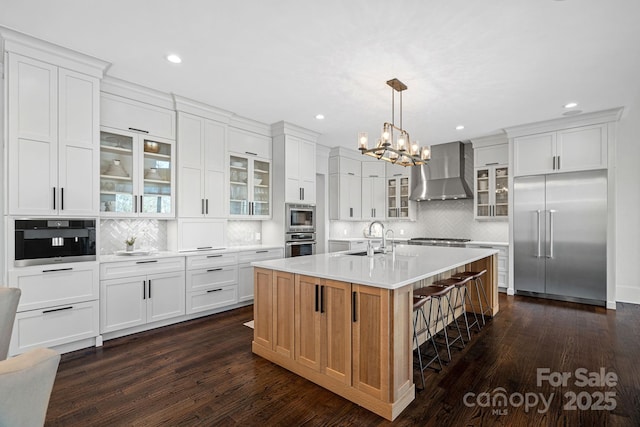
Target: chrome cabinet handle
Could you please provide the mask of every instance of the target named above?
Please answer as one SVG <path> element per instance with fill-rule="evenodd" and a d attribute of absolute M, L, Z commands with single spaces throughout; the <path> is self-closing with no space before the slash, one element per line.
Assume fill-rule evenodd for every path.
<path fill-rule="evenodd" d="M 537 216 L 537 256 L 535 257 L 540 258 L 541 256 L 541 234 L 540 236 L 541 229 L 540 216 L 541 210 L 536 210 Z"/>

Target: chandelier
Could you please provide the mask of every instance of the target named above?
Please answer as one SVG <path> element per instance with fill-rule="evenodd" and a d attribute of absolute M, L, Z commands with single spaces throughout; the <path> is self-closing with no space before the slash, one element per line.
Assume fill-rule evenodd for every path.
<path fill-rule="evenodd" d="M 403 166 L 413 166 L 422 165 L 431 158 L 430 147 L 427 146 L 420 148 L 417 141 L 411 142 L 408 132 L 402 128 L 402 92 L 407 89 L 407 85 L 395 78 L 386 82 L 392 89 L 392 118 L 391 123 L 384 122 L 381 136 L 374 147 L 368 149 L 368 136 L 366 132 L 360 132 L 358 135 L 358 148 L 363 155 L 367 155 Z M 400 92 L 400 114 L 399 127 L 395 123 L 395 91 Z"/>

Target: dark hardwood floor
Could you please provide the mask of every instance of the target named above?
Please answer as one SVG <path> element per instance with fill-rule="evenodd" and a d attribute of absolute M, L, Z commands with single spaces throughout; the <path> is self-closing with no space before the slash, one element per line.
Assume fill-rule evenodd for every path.
<path fill-rule="evenodd" d="M 228 312 L 105 342 L 104 347 L 87 349 L 63 355 L 52 394 L 46 422 L 47 426 L 194 425 L 252 426 L 339 425 L 389 425 L 388 421 L 251 353 L 252 330 L 242 325 L 253 317 L 251 306 Z M 616 311 L 576 304 L 522 297 L 510 297 L 500 294 L 501 311 L 462 351 L 456 350 L 452 362 L 439 373 L 426 371 L 427 386 L 393 424 L 401 426 L 551 426 L 640 426 L 640 305 L 619 304 Z M 589 372 L 600 372 L 600 367 L 617 375 L 616 386 L 581 386 L 575 370 L 583 367 Z M 547 381 L 537 386 L 537 368 L 549 368 L 550 372 L 571 372 L 566 384 L 554 386 Z M 491 403 L 501 391 L 512 401 L 505 406 Z M 534 393 L 540 400 L 540 393 L 550 404 L 547 412 L 541 400 L 534 406 Z M 616 393 L 602 402 L 605 391 Z M 528 399 L 532 406 L 526 409 L 521 399 Z M 572 392 L 578 398 L 572 405 Z M 596 408 L 614 406 L 611 410 Z"/>

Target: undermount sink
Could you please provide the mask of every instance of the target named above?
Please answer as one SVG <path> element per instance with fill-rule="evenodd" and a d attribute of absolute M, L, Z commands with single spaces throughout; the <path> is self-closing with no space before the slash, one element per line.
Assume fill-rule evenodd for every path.
<path fill-rule="evenodd" d="M 363 251 L 359 252 L 347 253 L 346 255 L 362 256 L 366 256 L 367 255 L 367 251 Z M 373 254 L 381 254 L 384 253 L 380 250 L 374 250 Z"/>

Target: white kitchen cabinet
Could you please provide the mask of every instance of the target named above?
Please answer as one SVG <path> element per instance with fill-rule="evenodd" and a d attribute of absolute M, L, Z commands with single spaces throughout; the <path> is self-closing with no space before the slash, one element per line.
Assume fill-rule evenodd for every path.
<path fill-rule="evenodd" d="M 102 333 L 111 332 L 175 317 L 185 315 L 185 289 L 184 260 L 184 257 L 149 259 L 101 264 L 100 299 L 100 329 Z"/>
<path fill-rule="evenodd" d="M 558 131 L 516 137 L 513 141 L 514 153 L 514 176 L 521 176 L 607 168 L 607 124 L 602 124 L 592 125 L 566 129 Z"/>
<path fill-rule="evenodd" d="M 274 248 L 270 249 L 262 249 L 238 252 L 238 302 L 252 301 L 254 297 L 253 268 L 250 263 L 253 262 L 274 259 L 279 259 L 284 257 L 284 250 L 281 248 Z"/>
<path fill-rule="evenodd" d="M 175 127 L 175 111 L 141 102 L 131 99 L 103 92 L 100 97 L 101 112 L 100 119 L 100 124 L 107 127 L 144 134 L 149 136 L 175 140 L 176 136 Z"/>
<path fill-rule="evenodd" d="M 187 251 L 221 248 L 225 246 L 226 226 L 227 220 L 205 219 L 190 219 L 192 218 L 182 219 L 180 218 L 176 221 L 168 222 L 168 245 L 172 250 Z"/>
<path fill-rule="evenodd" d="M 231 153 L 229 157 L 229 217 L 236 219 L 269 219 L 271 214 L 271 161 L 266 159 Z"/>
<path fill-rule="evenodd" d="M 387 219 L 404 219 L 411 220 L 415 219 L 415 209 L 412 202 L 409 200 L 410 188 L 410 183 L 411 177 L 402 175 L 400 175 L 386 178 L 386 202 Z"/>
<path fill-rule="evenodd" d="M 39 346 L 52 346 L 70 343 L 88 338 L 96 338 L 99 334 L 98 319 L 99 315 L 98 304 L 99 293 L 98 288 L 98 262 L 80 262 L 52 265 L 41 265 L 13 269 L 8 272 L 8 286 L 18 288 L 22 291 L 12 337 L 10 353 L 14 355 Z"/>
<path fill-rule="evenodd" d="M 360 175 L 329 174 L 329 198 L 330 220 L 360 220 L 362 216 L 362 184 Z"/>
<path fill-rule="evenodd" d="M 285 137 L 285 203 L 301 203 L 312 204 L 316 202 L 316 178 L 315 143 L 313 142 L 290 136 Z"/>
<path fill-rule="evenodd" d="M 374 162 L 362 162 L 362 179 L 361 184 L 362 208 L 362 220 L 381 220 L 385 219 L 385 205 L 386 201 L 385 194 L 385 166 L 383 162 L 378 161 Z"/>
<path fill-rule="evenodd" d="M 507 165 L 491 165 L 493 166 L 479 167 L 475 167 L 475 178 L 474 219 L 508 219 L 508 185 L 509 169 Z"/>
<path fill-rule="evenodd" d="M 9 51 L 7 80 L 8 88 L 8 167 L 9 213 L 15 215 L 96 215 L 99 208 L 97 192 L 98 188 L 98 154 L 97 147 L 99 119 L 99 81 L 97 77 L 73 71 L 17 54 Z"/>
<path fill-rule="evenodd" d="M 179 166 L 178 181 L 179 185 L 178 194 L 178 215 L 183 218 L 196 218 L 201 217 L 224 218 L 226 214 L 226 205 L 220 201 L 225 199 L 225 156 L 220 153 L 225 153 L 226 145 L 227 125 L 219 122 L 180 112 L 178 116 L 178 152 Z"/>
<path fill-rule="evenodd" d="M 175 141 L 104 127 L 100 131 L 100 212 L 102 217 L 138 217 L 171 218 L 175 217 Z"/>
<path fill-rule="evenodd" d="M 237 264 L 238 258 L 236 253 L 211 253 L 188 256 L 186 262 L 186 313 L 190 314 L 234 304 L 238 301 L 238 268 Z"/>

